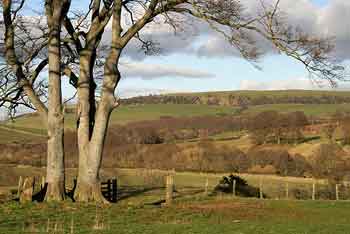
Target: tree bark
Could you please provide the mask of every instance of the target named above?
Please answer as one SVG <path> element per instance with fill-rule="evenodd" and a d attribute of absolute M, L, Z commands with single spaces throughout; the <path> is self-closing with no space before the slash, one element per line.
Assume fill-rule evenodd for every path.
<path fill-rule="evenodd" d="M 102 194 L 100 185 L 99 174 L 100 163 L 97 162 L 100 161 L 90 154 L 93 151 L 94 145 L 91 141 L 95 125 L 96 104 L 95 103 L 95 93 L 96 85 L 93 80 L 93 69 L 96 57 L 96 52 L 94 48 L 86 49 L 82 50 L 80 60 L 80 76 L 78 84 L 78 116 L 77 131 L 78 137 L 79 159 L 78 180 L 76 189 L 74 193 L 74 198 L 76 201 L 87 202 L 91 201 L 106 202 Z"/>
<path fill-rule="evenodd" d="M 45 199 L 47 201 L 61 201 L 65 199 L 65 177 L 64 154 L 64 118 L 62 101 L 61 78 L 61 52 L 60 48 L 61 40 L 60 36 L 61 30 L 61 24 L 62 20 L 65 15 L 65 8 L 69 8 L 69 1 L 49 0 L 46 3 L 46 13 L 48 21 L 49 33 L 48 56 L 49 54 L 49 85 L 48 92 L 49 96 L 48 103 L 48 137 L 47 160 L 47 174 L 46 178 L 47 188 Z"/>
<path fill-rule="evenodd" d="M 111 53 L 107 59 L 105 67 L 105 75 L 102 87 L 102 94 L 101 99 L 98 105 L 94 120 L 94 125 L 91 132 L 89 132 L 91 119 L 90 120 L 89 110 L 93 104 L 88 101 L 91 94 L 89 88 L 82 86 L 80 91 L 79 102 L 79 112 L 80 118 L 78 130 L 79 158 L 79 169 L 78 182 L 75 194 L 75 201 L 86 201 L 107 202 L 101 193 L 100 180 L 99 174 L 101 166 L 103 152 L 106 134 L 111 113 L 117 105 L 114 95 L 115 88 L 120 79 L 120 74 L 115 62 L 119 60 L 121 50 L 113 49 L 114 52 Z M 84 83 L 88 83 L 87 77 L 80 77 L 80 82 Z M 83 64 L 88 64 L 86 60 Z M 83 68 L 81 67 L 84 71 L 87 67 Z"/>
<path fill-rule="evenodd" d="M 109 16 L 99 17 L 99 13 L 100 5 L 99 1 L 94 1 L 92 8 L 93 8 L 92 19 L 92 25 L 86 37 L 87 43 L 84 48 L 80 52 L 80 76 L 77 89 L 78 91 L 78 118 L 77 129 L 79 156 L 79 164 L 77 186 L 74 193 L 74 200 L 84 202 L 93 201 L 106 203 L 108 201 L 102 196 L 99 174 L 101 163 L 103 142 L 100 146 L 96 142 L 102 142 L 93 136 L 96 129 L 99 129 L 100 123 L 96 125 L 96 121 L 100 121 L 98 117 L 95 122 L 96 114 L 96 109 L 95 92 L 96 86 L 93 75 L 93 70 L 96 59 L 96 49 L 101 39 L 105 27 L 109 20 Z M 108 113 L 104 112 L 105 119 L 109 119 Z M 98 111 L 103 111 L 99 109 Z"/>

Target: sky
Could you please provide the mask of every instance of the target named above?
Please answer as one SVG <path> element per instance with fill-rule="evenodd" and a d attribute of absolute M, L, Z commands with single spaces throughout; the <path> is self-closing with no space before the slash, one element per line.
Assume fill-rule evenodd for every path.
<path fill-rule="evenodd" d="M 147 65 L 157 70 L 157 66 L 163 66 L 172 67 L 178 70 L 190 70 L 194 73 L 206 74 L 206 76 L 190 77 L 189 75 L 177 76 L 173 74 L 169 71 L 169 75 L 164 74 L 160 77 L 152 78 L 134 74 L 131 76 L 124 75 L 118 89 L 120 96 L 129 96 L 147 93 L 170 92 L 187 92 L 233 90 L 257 90 L 266 89 L 270 90 L 291 89 L 330 89 L 327 83 L 321 86 L 309 80 L 308 74 L 302 65 L 288 57 L 269 53 L 259 61 L 259 65 L 262 69 L 257 69 L 251 64 L 235 55 L 231 55 L 228 53 L 222 52 L 220 48 L 227 48 L 225 41 L 218 39 L 221 36 L 214 33 L 207 33 L 205 35 L 194 38 L 197 50 L 190 52 L 186 48 L 186 39 L 182 45 L 177 46 L 178 51 L 155 57 L 146 57 L 140 61 L 143 65 Z M 346 29 L 350 29 L 349 20 L 344 21 L 343 18 L 346 14 L 350 20 L 350 5 L 348 0 L 282 0 L 281 2 L 286 4 L 284 11 L 291 14 L 294 21 L 301 25 L 305 25 L 311 30 L 320 31 L 327 29 L 328 33 L 337 37 L 337 42 L 340 42 L 336 52 L 338 57 L 346 63 L 350 54 L 350 34 Z M 339 89 L 347 89 L 348 84 L 340 84 Z M 162 43 L 165 48 L 170 45 Z"/>
<path fill-rule="evenodd" d="M 285 56 L 276 54 L 263 44 L 266 55 L 259 60 L 259 66 L 263 69 L 257 69 L 251 64 L 238 56 L 236 51 L 217 33 L 210 29 L 206 24 L 195 21 L 190 25 L 186 25 L 184 32 L 176 34 L 167 27 L 159 25 L 147 28 L 142 32 L 145 36 L 158 42 L 161 49 L 160 55 L 154 56 L 146 56 L 141 52 L 137 43 L 131 43 L 124 53 L 121 65 L 122 79 L 117 89 L 117 95 L 121 97 L 172 92 L 190 92 L 236 90 L 272 90 L 295 89 L 330 89 L 327 84 L 320 86 L 310 81 L 307 73 L 301 64 Z M 286 15 L 290 23 L 301 27 L 308 32 L 322 35 L 335 36 L 337 45 L 335 55 L 340 60 L 348 65 L 350 57 L 350 0 L 281 0 L 281 9 Z M 86 0 L 72 0 L 72 9 L 84 11 L 87 7 Z M 32 0 L 29 9 L 41 9 L 43 1 L 39 0 Z M 65 97 L 70 96 L 74 90 L 64 81 L 63 92 Z M 350 89 L 350 84 L 340 83 L 339 89 Z M 108 28 L 103 40 L 107 42 L 111 36 Z M 257 4 L 260 0 L 245 0 L 250 4 Z M 271 2 L 276 0 L 265 0 L 265 2 Z"/>

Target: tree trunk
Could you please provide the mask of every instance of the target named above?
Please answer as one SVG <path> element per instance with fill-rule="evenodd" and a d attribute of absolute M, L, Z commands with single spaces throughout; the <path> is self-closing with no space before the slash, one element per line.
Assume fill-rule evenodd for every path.
<path fill-rule="evenodd" d="M 74 193 L 74 198 L 76 201 L 87 202 L 93 201 L 100 202 L 107 202 L 102 195 L 99 175 L 100 163 L 102 156 L 96 159 L 96 157 L 90 152 L 96 152 L 96 148 L 100 148 L 96 144 L 92 143 L 92 137 L 95 126 L 95 116 L 96 112 L 95 99 L 95 93 L 96 85 L 93 80 L 93 71 L 92 69 L 95 62 L 95 50 L 90 48 L 91 49 L 86 49 L 81 52 L 80 63 L 80 76 L 78 84 L 78 117 L 77 130 L 79 154 L 79 165 L 77 186 Z"/>
<path fill-rule="evenodd" d="M 103 30 L 96 35 L 95 32 L 100 26 L 93 23 L 91 29 L 88 34 L 89 42 L 84 50 L 82 50 L 80 62 L 80 77 L 78 85 L 79 115 L 78 135 L 79 153 L 79 172 L 76 190 L 74 196 L 76 201 L 85 201 L 108 202 L 102 195 L 99 175 L 101 164 L 106 133 L 111 112 L 116 105 L 114 94 L 116 86 L 120 79 L 120 74 L 118 69 L 118 65 L 121 52 L 121 49 L 118 49 L 114 39 L 119 35 L 120 39 L 121 30 L 115 31 L 116 27 L 121 29 L 120 22 L 116 25 L 116 19 L 121 13 L 122 2 L 119 0 L 114 10 L 112 27 L 113 31 L 111 52 L 106 60 L 104 70 L 104 79 L 101 92 L 101 99 L 95 112 L 95 86 L 93 78 L 93 68 L 96 57 L 96 48 L 102 36 Z M 95 36 L 90 38 L 91 34 Z M 98 5 L 95 9 L 99 9 Z"/>
<path fill-rule="evenodd" d="M 88 101 L 91 96 L 91 91 L 86 87 L 82 86 L 80 92 L 79 109 L 78 143 L 79 145 L 79 169 L 78 182 L 74 197 L 76 201 L 82 201 L 84 202 L 93 201 L 106 203 L 107 201 L 102 194 L 99 174 L 101 166 L 103 152 L 106 134 L 111 113 L 117 103 L 115 102 L 114 91 L 117 84 L 120 79 L 120 74 L 115 62 L 119 59 L 120 53 L 122 51 L 116 50 L 109 57 L 105 64 L 114 64 L 110 67 L 106 65 L 104 82 L 102 86 L 102 95 L 95 115 L 93 131 L 89 131 L 91 121 L 89 121 L 90 117 L 89 113 L 92 103 Z M 89 83 L 88 77 L 84 77 L 83 80 L 79 77 L 81 82 Z M 81 67 L 82 70 L 86 70 L 88 67 Z M 88 64 L 86 60 L 84 64 Z"/>
<path fill-rule="evenodd" d="M 45 198 L 46 201 L 62 201 L 65 197 L 65 178 L 64 155 L 64 119 L 62 102 L 61 79 L 61 59 L 60 42 L 61 22 L 64 12 L 63 14 L 64 3 L 59 0 L 55 0 L 46 2 L 46 11 L 50 33 L 49 38 L 48 50 L 49 56 L 49 87 L 48 92 L 49 96 L 48 103 L 48 132 L 47 165 L 47 174 L 46 176 L 47 190 Z"/>
<path fill-rule="evenodd" d="M 86 202 L 93 201 L 107 203 L 101 192 L 100 179 L 99 174 L 101 166 L 105 138 L 110 117 L 111 112 L 113 108 L 108 101 L 108 99 L 102 96 L 101 101 L 98 107 L 96 117 L 95 123 L 92 134 L 91 139 L 87 143 L 83 141 L 79 141 L 79 148 L 83 150 L 79 154 L 79 169 L 78 182 L 77 187 L 75 193 L 75 201 L 81 201 Z M 79 125 L 79 129 L 83 130 L 83 126 Z M 85 124 L 84 129 L 89 128 Z"/>

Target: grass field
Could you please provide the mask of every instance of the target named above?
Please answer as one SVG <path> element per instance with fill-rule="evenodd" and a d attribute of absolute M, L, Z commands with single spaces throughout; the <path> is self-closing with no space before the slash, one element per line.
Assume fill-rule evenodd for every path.
<path fill-rule="evenodd" d="M 272 175 L 263 175 L 239 174 L 239 176 L 247 180 L 248 184 L 257 188 L 258 188 L 261 182 L 264 194 L 271 199 L 282 199 L 286 197 L 285 192 L 286 184 L 288 183 L 290 194 L 290 198 L 294 198 L 294 191 L 297 189 L 302 191 L 307 197 L 304 199 L 311 199 L 312 184 L 314 180 L 309 178 L 283 177 Z M 104 168 L 101 172 L 102 181 L 114 177 L 118 179 L 118 186 L 136 188 L 141 190 L 145 188 L 155 188 L 164 187 L 165 181 L 165 176 L 172 172 L 160 170 L 134 169 L 124 169 Z M 176 172 L 174 179 L 175 187 L 180 189 L 193 188 L 203 191 L 207 178 L 211 191 L 217 185 L 223 176 L 227 176 L 228 173 L 224 174 L 181 172 Z M 7 188 L 15 188 L 18 182 L 19 176 L 27 177 L 28 176 L 34 176 L 38 177 L 45 175 L 45 168 L 25 167 L 11 167 L 7 165 L 0 165 L 0 187 Z M 67 169 L 66 174 L 68 187 L 71 187 L 73 180 L 77 175 L 76 169 Z M 316 180 L 317 191 L 318 190 L 325 187 L 327 183 L 323 180 Z M 350 199 L 349 194 L 342 191 L 341 189 L 340 194 L 341 199 Z M 348 190 L 350 188 L 343 188 Z"/>
<path fill-rule="evenodd" d="M 257 186 L 262 179 L 264 185 L 263 189 L 270 199 L 240 198 L 229 195 L 205 196 L 203 192 L 206 179 L 208 177 L 210 190 L 215 186 L 224 174 L 210 174 L 186 172 L 176 172 L 174 179 L 176 192 L 174 203 L 171 207 L 160 207 L 159 202 L 164 199 L 164 176 L 170 173 L 169 171 L 134 169 L 103 169 L 102 174 L 103 179 L 114 177 L 118 179 L 119 190 L 118 195 L 119 199 L 118 203 L 104 206 L 73 203 L 69 201 L 63 204 L 33 203 L 21 205 L 15 202 L 0 203 L 0 233 L 9 234 L 26 233 L 85 234 L 110 234 L 114 233 L 123 234 L 138 233 L 155 234 L 186 234 L 190 233 L 207 234 L 250 234 L 254 233 L 269 234 L 346 234 L 350 228 L 350 218 L 348 214 L 350 207 L 350 201 L 336 201 L 286 200 L 279 197 L 283 192 L 284 185 L 288 181 L 291 188 L 304 186 L 306 190 L 311 189 L 312 179 L 273 176 L 267 175 L 263 176 L 243 174 L 239 175 L 247 180 L 249 184 Z M 45 168 L 17 167 L 12 167 L 12 176 L 44 175 Z M 1 185 L 9 183 L 5 176 L 9 174 L 9 166 L 0 168 Z M 67 181 L 71 182 L 76 173 L 76 169 L 67 169 Z M 322 185 L 325 181 L 317 181 L 317 185 Z M 17 181 L 13 181 L 14 186 Z"/>
<path fill-rule="evenodd" d="M 122 106 L 118 108 L 112 113 L 111 120 L 111 124 L 124 124 L 129 122 L 147 120 L 151 120 L 158 119 L 163 116 L 180 117 L 185 117 L 200 116 L 211 115 L 232 114 L 235 109 L 231 107 L 217 106 L 200 105 L 180 104 L 149 104 L 147 105 L 138 105 Z M 41 120 L 39 116 L 30 115 L 18 118 L 13 122 L 8 122 L 6 125 L 14 128 L 25 129 L 28 131 L 36 133 L 40 133 L 45 127 Z M 67 128 L 74 128 L 75 126 L 76 116 L 73 114 L 67 114 L 65 118 L 65 124 Z"/>
<path fill-rule="evenodd" d="M 165 116 L 178 117 L 187 117 L 213 115 L 234 114 L 234 108 L 227 106 L 190 105 L 188 104 L 147 104 L 149 105 L 127 106 L 122 106 L 113 112 L 111 118 L 111 124 L 125 124 L 130 122 L 146 120 L 155 120 Z M 22 136 L 22 132 L 24 135 L 41 136 L 46 137 L 45 125 L 42 122 L 39 116 L 31 115 L 19 117 L 13 122 L 8 122 L 0 126 L 0 135 L 7 137 L 0 137 L 0 143 L 10 143 L 17 139 L 21 142 L 27 136 Z M 273 110 L 283 112 L 303 111 L 306 114 L 310 116 L 325 116 L 333 114 L 338 110 L 346 111 L 350 111 L 350 104 L 275 104 L 271 105 L 250 106 L 244 113 L 256 114 L 262 111 Z M 75 129 L 76 114 L 67 114 L 65 118 L 65 127 L 68 129 Z M 1 126 L 5 127 L 7 129 L 1 128 Z M 12 128 L 14 131 L 10 132 Z"/>
<path fill-rule="evenodd" d="M 148 120 L 156 120 L 163 116 L 180 117 L 187 117 L 200 116 L 213 115 L 232 114 L 235 109 L 231 107 L 219 106 L 197 105 L 181 104 L 148 104 L 150 105 L 127 106 L 121 106 L 112 113 L 111 120 L 111 124 L 125 124 L 130 122 Z M 0 124 L 0 143 L 26 142 L 27 139 L 31 139 L 31 137 L 46 137 L 46 128 L 41 119 L 40 116 L 32 115 L 24 115 L 12 121 Z M 65 117 L 65 128 L 70 129 L 74 129 L 76 124 L 76 118 L 75 114 L 67 114 Z"/>
<path fill-rule="evenodd" d="M 350 104 L 268 104 L 270 105 L 265 105 L 253 106 L 249 107 L 244 113 L 251 113 L 255 114 L 263 111 L 274 110 L 272 111 L 287 112 L 303 111 L 306 115 L 311 116 L 316 116 L 318 117 L 330 115 L 334 114 L 337 110 L 340 110 L 345 112 L 349 112 L 350 110 Z"/>
<path fill-rule="evenodd" d="M 53 233 L 60 234 L 67 233 L 82 234 L 89 233 L 110 234 L 114 233 L 123 234 L 217 234 L 320 234 L 345 234 L 350 232 L 350 219 L 349 215 L 350 203 L 344 202 L 306 201 L 282 201 L 247 199 L 237 199 L 229 197 L 219 198 L 215 197 L 209 198 L 198 196 L 189 197 L 177 200 L 175 204 L 169 207 L 162 207 L 150 204 L 146 201 L 158 201 L 157 193 L 148 193 L 128 198 L 114 205 L 102 206 L 70 203 L 62 204 L 35 204 L 20 205 L 16 203 L 8 203 L 0 205 L 0 233 L 8 234 L 29 233 Z"/>

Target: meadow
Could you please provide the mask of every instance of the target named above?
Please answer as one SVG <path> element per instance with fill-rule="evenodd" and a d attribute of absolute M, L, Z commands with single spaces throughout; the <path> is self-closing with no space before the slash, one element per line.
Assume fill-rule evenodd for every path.
<path fill-rule="evenodd" d="M 121 124 L 119 125 L 146 120 L 156 120 L 163 117 L 185 117 L 225 115 L 234 115 L 238 107 L 223 106 L 197 105 L 193 104 L 148 104 L 144 105 L 133 105 L 121 106 L 112 113 L 111 120 L 111 125 Z M 35 115 L 25 115 L 10 121 L 0 123 L 0 135 L 7 137 L 0 137 L 0 143 L 23 142 L 27 140 L 32 141 L 31 138 L 39 140 L 46 136 L 46 130 L 39 116 Z M 256 114 L 263 111 L 273 110 L 286 113 L 288 112 L 303 111 L 307 116 L 326 117 L 333 114 L 338 110 L 346 111 L 350 111 L 350 104 L 271 104 L 269 105 L 265 105 L 251 106 L 239 114 Z M 67 113 L 65 119 L 65 128 L 71 130 L 75 129 L 75 114 L 71 113 Z"/>
<path fill-rule="evenodd" d="M 88 234 L 92 233 L 107 234 L 117 233 L 124 234 L 138 233 L 155 234 L 236 234 L 250 234 L 254 233 L 265 234 L 346 234 L 350 229 L 350 219 L 348 213 L 350 206 L 349 202 L 267 200 L 247 199 L 228 197 L 204 197 L 200 195 L 180 198 L 171 206 L 163 207 L 149 203 L 160 199 L 155 191 L 124 199 L 116 204 L 105 206 L 72 203 L 56 204 L 42 203 L 38 204 L 34 203 L 21 205 L 17 203 L 0 204 L 0 233 L 12 234 L 25 233 Z"/>
<path fill-rule="evenodd" d="M 270 234 L 346 234 L 350 228 L 350 219 L 348 213 L 350 206 L 349 201 L 309 200 L 263 199 L 235 197 L 231 195 L 204 195 L 203 189 L 205 178 L 209 178 L 210 192 L 223 175 L 185 172 L 175 172 L 175 186 L 176 190 L 174 203 L 170 206 L 162 206 L 161 203 L 165 196 L 164 189 L 162 185 L 164 176 L 174 172 L 168 171 L 133 169 L 104 169 L 102 175 L 106 178 L 113 176 L 118 177 L 119 190 L 118 194 L 119 200 L 116 204 L 103 205 L 80 203 L 73 203 L 68 200 L 64 203 L 31 203 L 21 204 L 11 201 L 0 204 L 0 233 L 13 234 L 17 233 L 96 234 L 110 234 L 115 233 L 128 234 L 132 233 L 161 234 L 175 233 L 180 234 L 196 233 L 201 234 L 249 234 L 253 233 Z M 257 184 L 261 177 L 266 185 L 265 190 L 270 196 L 276 193 L 276 185 L 281 185 L 287 181 L 295 186 L 302 184 L 309 187 L 313 180 L 300 178 L 251 175 L 240 175 L 251 184 Z M 24 174 L 31 171 L 37 175 L 44 174 L 44 169 L 14 167 L 18 174 Z M 70 181 L 76 172 L 75 169 L 69 169 L 68 176 Z M 325 183 L 318 180 L 320 184 Z"/>

